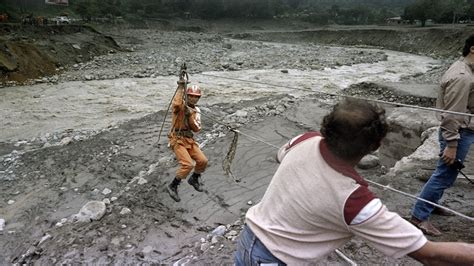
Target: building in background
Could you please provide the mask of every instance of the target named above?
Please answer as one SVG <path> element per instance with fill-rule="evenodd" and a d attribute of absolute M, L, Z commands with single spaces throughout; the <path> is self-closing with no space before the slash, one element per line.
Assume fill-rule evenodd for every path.
<path fill-rule="evenodd" d="M 68 5 L 69 0 L 45 0 L 46 5 L 47 4 L 60 5 Z"/>

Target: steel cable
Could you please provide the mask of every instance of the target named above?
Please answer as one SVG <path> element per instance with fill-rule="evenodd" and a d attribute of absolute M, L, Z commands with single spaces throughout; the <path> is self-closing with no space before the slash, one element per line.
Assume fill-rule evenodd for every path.
<path fill-rule="evenodd" d="M 435 108 L 425 107 L 407 104 L 395 102 L 383 101 L 385 100 L 371 99 L 367 98 L 341 94 L 325 92 L 317 91 L 311 91 L 315 93 L 336 97 L 342 97 L 374 102 L 388 105 L 392 105 L 398 107 L 406 107 L 410 108 L 436 112 L 442 113 L 446 113 L 463 116 L 474 117 L 474 114 L 465 113 L 446 110 L 439 109 Z M 232 80 L 269 86 L 273 87 L 277 87 L 303 91 L 308 92 L 308 90 L 295 87 L 292 87 L 284 85 L 273 84 L 265 82 L 252 81 L 248 80 L 235 78 L 225 77 L 217 75 L 200 73 L 201 75 L 223 79 L 227 79 Z"/>
<path fill-rule="evenodd" d="M 370 183 L 375 185 L 389 190 L 411 198 L 419 200 L 428 203 L 445 210 L 450 212 L 458 216 L 466 219 L 474 222 L 474 218 L 456 211 L 444 206 L 435 203 L 421 198 L 411 194 L 404 192 L 376 182 L 368 179 L 365 180 Z M 277 149 L 281 148 L 262 139 L 240 131 L 227 124 L 216 119 L 208 115 L 202 114 L 201 111 L 201 115 L 206 117 L 213 121 L 222 125 L 226 126 L 229 130 L 242 135 L 248 138 L 262 143 Z"/>

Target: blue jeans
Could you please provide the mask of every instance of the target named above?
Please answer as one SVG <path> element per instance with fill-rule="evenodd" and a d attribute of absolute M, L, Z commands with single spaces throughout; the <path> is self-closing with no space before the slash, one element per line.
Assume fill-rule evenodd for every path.
<path fill-rule="evenodd" d="M 440 158 L 437 163 L 437 167 L 428 181 L 424 186 L 419 197 L 435 203 L 438 203 L 443 194 L 444 190 L 452 186 L 457 178 L 458 172 L 457 170 L 450 167 Z M 474 141 L 474 131 L 463 129 L 459 129 L 460 137 L 457 148 L 456 159 L 464 162 L 469 150 L 470 146 Z M 412 215 L 419 220 L 424 221 L 428 219 L 435 207 L 431 204 L 423 202 L 418 200 L 413 208 Z M 441 133 L 441 128 L 439 131 L 440 155 L 443 152 L 447 144 Z"/>
<path fill-rule="evenodd" d="M 255 235 L 246 224 L 240 235 L 240 239 L 237 248 L 236 252 L 234 254 L 234 261 L 236 266 L 253 266 L 269 264 L 274 265 L 287 265 L 281 261 L 273 255 Z"/>

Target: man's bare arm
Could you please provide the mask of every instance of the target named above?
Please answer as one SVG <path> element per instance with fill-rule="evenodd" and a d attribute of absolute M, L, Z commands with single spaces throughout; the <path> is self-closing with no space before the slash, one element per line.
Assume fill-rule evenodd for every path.
<path fill-rule="evenodd" d="M 409 254 L 408 255 L 426 265 L 470 265 L 474 265 L 474 244 L 470 244 L 459 242 L 436 242 L 428 241 L 423 247 L 416 251 Z"/>

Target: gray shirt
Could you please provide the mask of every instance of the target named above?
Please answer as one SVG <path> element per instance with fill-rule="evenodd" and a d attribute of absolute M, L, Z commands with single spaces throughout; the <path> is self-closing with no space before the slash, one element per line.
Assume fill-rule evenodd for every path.
<path fill-rule="evenodd" d="M 470 63 L 463 57 L 462 57 L 451 65 L 442 77 L 436 106 L 440 109 L 471 114 L 474 114 L 474 77 L 473 72 L 474 64 Z M 459 129 L 464 128 L 474 130 L 474 119 L 469 116 L 458 115 L 445 113 L 441 113 L 438 117 L 441 122 L 441 128 L 443 137 L 447 140 L 449 147 L 456 147 L 459 137 L 460 139 Z"/>

